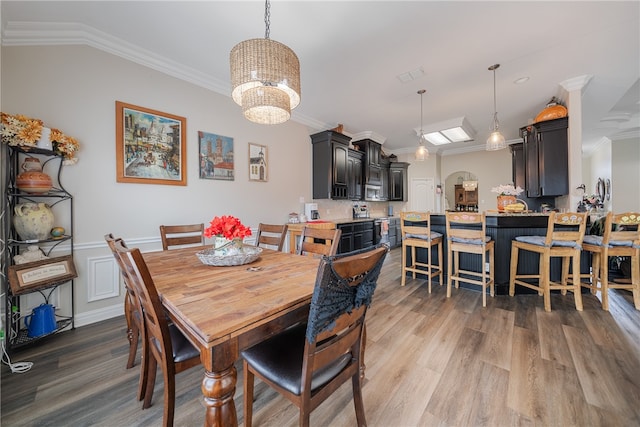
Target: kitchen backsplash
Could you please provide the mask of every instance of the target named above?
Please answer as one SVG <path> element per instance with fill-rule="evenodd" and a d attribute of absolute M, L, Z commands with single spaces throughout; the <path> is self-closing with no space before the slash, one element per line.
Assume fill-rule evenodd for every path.
<path fill-rule="evenodd" d="M 313 202 L 318 204 L 318 208 L 321 220 L 344 219 L 353 217 L 353 206 L 356 204 L 360 205 L 364 204 L 368 205 L 370 217 L 373 218 L 386 217 L 388 213 L 388 206 L 391 205 L 394 207 L 394 214 L 397 216 L 399 212 L 404 208 L 405 203 L 401 202 L 375 202 L 353 201 L 348 201 L 328 200 L 325 199 L 321 200 L 313 200 Z"/>

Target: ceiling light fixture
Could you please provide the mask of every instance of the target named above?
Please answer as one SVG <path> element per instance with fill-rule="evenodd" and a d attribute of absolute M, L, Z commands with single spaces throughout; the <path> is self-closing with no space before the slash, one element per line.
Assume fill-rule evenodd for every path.
<path fill-rule="evenodd" d="M 415 153 L 415 159 L 419 161 L 425 161 L 429 156 L 429 151 L 424 145 L 425 136 L 423 130 L 423 95 L 427 90 L 422 89 L 417 92 L 420 96 L 421 102 L 421 122 L 419 138 L 419 146 Z"/>
<path fill-rule="evenodd" d="M 423 128 L 424 138 L 433 145 L 442 145 L 457 142 L 465 142 L 473 140 L 474 130 L 464 116 L 430 124 Z M 416 134 L 420 136 L 420 130 L 415 128 Z"/>
<path fill-rule="evenodd" d="M 300 67 L 298 58 L 294 52 L 284 44 L 270 39 L 270 1 L 265 0 L 265 38 L 245 40 L 234 46 L 230 53 L 230 61 L 232 92 L 232 97 L 235 102 L 242 107 L 245 118 L 253 122 L 261 124 L 279 124 L 287 121 L 291 116 L 291 111 L 300 103 Z"/>
<path fill-rule="evenodd" d="M 493 76 L 494 84 L 493 88 L 494 98 L 494 106 L 493 127 L 493 131 L 490 135 L 486 142 L 486 151 L 494 151 L 506 148 L 506 142 L 504 137 L 499 131 L 499 124 L 497 115 L 496 98 L 496 83 L 495 70 L 499 68 L 500 64 L 495 64 L 487 68 L 489 71 L 493 71 Z"/>

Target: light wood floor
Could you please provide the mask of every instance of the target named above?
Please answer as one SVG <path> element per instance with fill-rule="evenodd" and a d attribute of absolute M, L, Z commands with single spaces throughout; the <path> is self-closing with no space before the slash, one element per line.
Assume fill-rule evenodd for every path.
<path fill-rule="evenodd" d="M 432 294 L 428 295 L 424 281 L 409 280 L 404 288 L 400 287 L 400 251 L 396 248 L 387 259 L 367 320 L 366 381 L 362 392 L 369 426 L 640 426 L 640 312 L 633 309 L 630 294 L 625 291 L 612 291 L 610 312 L 602 311 L 596 296 L 584 294 L 584 312 L 575 311 L 572 295 L 552 295 L 552 312 L 544 313 L 542 297 L 534 294 L 488 298 L 488 306 L 483 310 L 480 293 L 465 289 L 453 290 L 453 297 L 447 300 L 444 286 L 434 285 Z M 126 370 L 127 345 L 124 319 L 120 317 L 61 334 L 13 355 L 13 361 L 34 361 L 33 370 L 23 374 L 12 374 L 6 366 L 2 365 L 1 422 L 5 426 L 158 426 L 162 418 L 162 378 L 158 376 L 153 407 L 143 411 L 135 398 L 139 363 L 134 369 Z M 200 387 L 202 370 L 198 367 L 177 376 L 176 426 L 201 426 L 204 416 Z M 258 381 L 254 409 L 254 425 L 283 427 L 297 424 L 297 409 Z M 312 414 L 311 424 L 315 426 L 354 426 L 356 419 L 348 383 Z M 236 399 L 239 421 L 243 422 L 241 368 L 239 364 L 239 375 Z"/>

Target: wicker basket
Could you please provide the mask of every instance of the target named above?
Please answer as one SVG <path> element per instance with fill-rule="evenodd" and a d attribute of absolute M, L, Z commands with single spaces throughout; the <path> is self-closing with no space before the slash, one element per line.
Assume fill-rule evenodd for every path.
<path fill-rule="evenodd" d="M 196 253 L 196 255 L 203 264 L 214 266 L 237 266 L 251 263 L 257 260 L 262 252 L 262 248 L 249 245 L 243 245 L 242 250 L 237 253 L 222 255 L 213 248 L 203 250 Z"/>

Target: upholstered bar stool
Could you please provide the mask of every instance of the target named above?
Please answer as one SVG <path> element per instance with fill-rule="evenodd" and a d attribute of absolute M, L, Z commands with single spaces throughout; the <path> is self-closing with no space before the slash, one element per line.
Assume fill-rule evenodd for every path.
<path fill-rule="evenodd" d="M 511 254 L 509 295 L 514 296 L 516 284 L 537 291 L 539 295 L 543 295 L 545 311 L 551 311 L 550 290 L 561 290 L 564 295 L 568 289 L 573 291 L 576 309 L 582 311 L 583 307 L 580 283 L 580 255 L 586 227 L 587 213 L 570 212 L 566 213 L 550 212 L 548 219 L 547 232 L 545 236 L 518 236 L 512 241 Z M 533 252 L 539 255 L 539 269 L 537 274 L 517 274 L 519 250 Z M 550 277 L 550 264 L 553 257 L 561 257 L 562 265 L 562 272 L 560 282 L 552 281 Z M 572 266 L 572 279 L 568 280 L 570 263 Z M 534 279 L 537 283 L 529 282 Z"/>
<path fill-rule="evenodd" d="M 629 212 L 618 214 L 609 212 L 605 219 L 603 236 L 593 235 L 585 235 L 582 250 L 592 252 L 592 270 L 590 276 L 590 283 L 581 283 L 581 286 L 589 288 L 594 295 L 599 289 L 601 293 L 602 308 L 609 311 L 608 294 L 608 289 L 626 289 L 632 292 L 635 309 L 640 310 L 640 212 Z M 610 256 L 616 256 L 631 257 L 631 283 L 608 282 L 608 265 Z"/>
<path fill-rule="evenodd" d="M 460 282 L 482 286 L 483 307 L 486 307 L 486 288 L 489 287 L 490 294 L 493 298 L 495 291 L 495 283 L 494 252 L 495 241 L 486 234 L 486 218 L 484 213 L 462 212 L 446 212 L 446 223 L 448 275 L 447 288 L 447 297 L 451 296 L 452 281 L 457 289 Z M 473 271 L 460 268 L 460 253 L 476 254 L 481 255 L 480 271 Z M 487 263 L 489 264 L 489 272 L 484 268 Z"/>
<path fill-rule="evenodd" d="M 401 286 L 405 286 L 407 272 L 411 272 L 414 280 L 417 273 L 423 274 L 427 276 L 428 286 L 428 292 L 431 293 L 432 277 L 439 277 L 439 281 L 442 286 L 442 274 L 443 240 L 442 234 L 431 230 L 430 212 L 401 212 L 400 217 L 402 241 L 402 269 Z M 423 248 L 427 249 L 427 263 L 417 262 L 416 252 L 416 248 Z M 437 247 L 438 254 L 436 264 L 432 258 L 432 249 L 433 245 Z M 407 248 L 411 248 L 411 263 L 407 266 Z"/>

